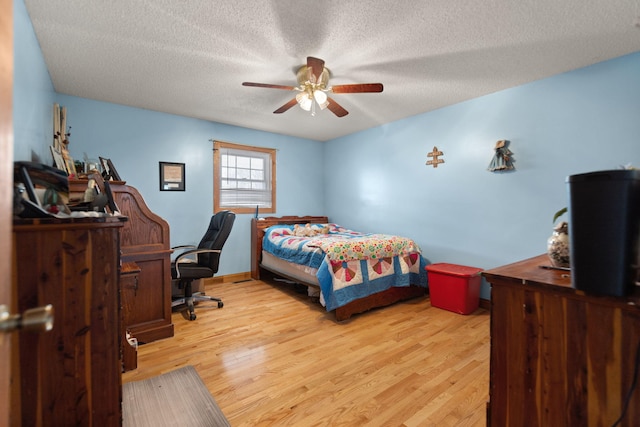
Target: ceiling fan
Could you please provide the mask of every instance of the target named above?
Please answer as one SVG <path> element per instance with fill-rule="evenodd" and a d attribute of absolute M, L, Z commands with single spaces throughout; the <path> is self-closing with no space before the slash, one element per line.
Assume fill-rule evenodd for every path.
<path fill-rule="evenodd" d="M 327 96 L 328 91 L 336 94 L 347 93 L 370 93 L 383 91 L 383 84 L 377 83 L 347 84 L 343 85 L 329 86 L 328 84 L 330 73 L 328 69 L 324 67 L 324 60 L 313 57 L 307 57 L 307 64 L 300 67 L 297 73 L 298 86 L 290 86 L 260 83 L 246 82 L 241 83 L 246 86 L 291 90 L 300 92 L 293 99 L 274 111 L 275 114 L 280 114 L 288 110 L 298 103 L 303 110 L 310 111 L 312 116 L 316 114 L 316 105 L 322 110 L 327 108 L 331 111 L 338 117 L 343 117 L 349 112 L 331 98 Z"/>

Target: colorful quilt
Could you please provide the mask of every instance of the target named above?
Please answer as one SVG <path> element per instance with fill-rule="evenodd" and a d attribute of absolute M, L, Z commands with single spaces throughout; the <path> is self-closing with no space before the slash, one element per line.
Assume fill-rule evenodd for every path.
<path fill-rule="evenodd" d="M 312 224 L 311 228 L 321 234 L 309 237 L 294 235 L 294 225 L 276 225 L 266 229 L 263 244 L 263 250 L 291 262 L 308 266 L 317 269 L 317 275 L 327 310 L 331 311 L 352 301 L 393 287 L 415 285 L 427 287 L 426 263 L 417 244 L 412 240 L 404 237 L 381 234 L 362 233 L 346 229 L 336 224 Z"/>

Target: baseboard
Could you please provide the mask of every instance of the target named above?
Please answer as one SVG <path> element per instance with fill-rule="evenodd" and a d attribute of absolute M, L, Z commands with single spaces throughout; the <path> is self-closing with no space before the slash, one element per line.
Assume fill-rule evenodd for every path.
<path fill-rule="evenodd" d="M 491 301 L 487 299 L 480 298 L 479 305 L 482 308 L 489 310 L 491 309 Z"/>
<path fill-rule="evenodd" d="M 242 281 L 251 280 L 251 272 L 242 272 L 244 273 L 239 273 L 227 275 L 219 276 L 215 276 L 211 278 L 203 279 L 204 285 L 212 285 L 224 283 L 230 283 Z"/>

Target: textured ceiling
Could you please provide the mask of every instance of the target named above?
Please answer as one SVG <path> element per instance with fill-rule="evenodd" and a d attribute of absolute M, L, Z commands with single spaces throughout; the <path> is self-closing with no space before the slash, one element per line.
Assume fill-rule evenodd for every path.
<path fill-rule="evenodd" d="M 65 94 L 278 133 L 324 141 L 640 50 L 640 0 L 384 0 L 314 0 L 24 0 L 29 13 L 56 91 Z M 339 119 L 326 109 L 314 117 L 296 106 L 283 114 L 271 113 L 292 98 L 295 92 L 241 86 L 242 81 L 295 85 L 295 72 L 311 55 L 324 59 L 332 74 L 330 84 L 383 82 L 385 92 L 369 94 L 336 94 L 331 96 L 351 113 Z"/>

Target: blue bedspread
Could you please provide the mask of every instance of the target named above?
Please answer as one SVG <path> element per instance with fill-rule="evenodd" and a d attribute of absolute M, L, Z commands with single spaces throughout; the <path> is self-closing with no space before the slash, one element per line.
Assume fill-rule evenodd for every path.
<path fill-rule="evenodd" d="M 417 244 L 410 239 L 402 237 L 379 234 L 361 233 L 346 229 L 336 224 L 313 224 L 311 228 L 323 232 L 314 236 L 294 236 L 294 225 L 276 225 L 266 229 L 263 244 L 263 250 L 288 261 L 317 269 L 317 276 L 328 312 L 352 301 L 390 288 L 414 285 L 427 287 L 426 263 Z"/>

